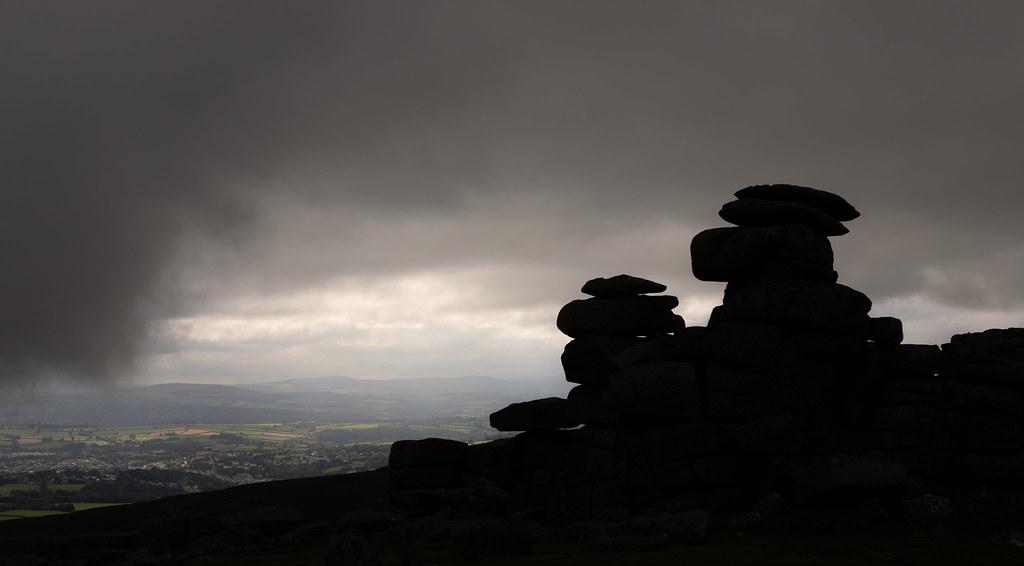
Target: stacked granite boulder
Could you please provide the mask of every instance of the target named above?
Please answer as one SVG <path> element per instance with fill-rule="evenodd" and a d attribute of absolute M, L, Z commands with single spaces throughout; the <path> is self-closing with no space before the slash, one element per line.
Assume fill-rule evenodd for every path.
<path fill-rule="evenodd" d="M 945 345 L 902 344 L 874 354 L 871 374 L 876 385 L 865 427 L 865 447 L 903 465 L 910 474 L 931 486 L 986 486 L 1019 487 L 1024 481 L 1024 329 L 1011 328 L 956 335 Z"/>
<path fill-rule="evenodd" d="M 887 348 L 903 340 L 899 320 L 870 318 L 871 301 L 862 293 L 839 283 L 829 237 L 849 233 L 842 223 L 859 217 L 857 210 L 838 195 L 811 188 L 788 185 L 756 185 L 736 192 L 737 199 L 724 205 L 718 214 L 737 227 L 708 229 L 698 234 L 691 243 L 692 272 L 699 280 L 727 282 L 723 304 L 712 310 L 702 348 L 706 418 L 732 420 L 770 419 L 785 424 L 792 437 L 785 441 L 791 451 L 812 450 L 824 444 L 840 442 L 863 415 L 859 407 L 867 381 L 869 339 Z"/>
<path fill-rule="evenodd" d="M 666 291 L 665 285 L 637 277 L 620 275 L 588 281 L 581 290 L 592 298 L 572 301 L 560 310 L 557 320 L 558 329 L 574 339 L 565 347 L 562 359 L 567 381 L 580 384 L 571 392 L 567 400 L 554 398 L 514 404 L 491 415 L 491 425 L 501 431 L 520 431 L 568 428 L 581 424 L 612 425 L 628 422 L 636 423 L 675 419 L 682 415 L 696 416 L 696 378 L 692 363 L 677 361 L 684 348 L 675 335 L 685 330 L 683 318 L 671 312 L 678 304 L 677 297 L 652 294 Z"/>
<path fill-rule="evenodd" d="M 890 350 L 902 340 L 901 324 L 895 319 L 870 317 L 871 301 L 863 294 L 839 283 L 829 238 L 849 232 L 842 222 L 855 219 L 860 213 L 837 194 L 787 184 L 744 188 L 718 214 L 736 227 L 708 229 L 694 237 L 691 246 L 692 272 L 701 280 L 727 282 L 723 304 L 715 308 L 706 327 L 687 328 L 670 310 L 679 303 L 674 297 L 651 295 L 665 291 L 664 285 L 626 275 L 590 281 L 581 290 L 593 298 L 569 302 L 558 315 L 558 328 L 572 338 L 561 357 L 567 380 L 578 384 L 565 400 L 552 398 L 512 405 L 492 415 L 491 424 L 500 430 L 528 431 L 516 440 L 525 449 L 539 443 L 562 445 L 557 462 L 520 461 L 528 476 L 539 468 L 550 469 L 568 485 L 593 485 L 596 478 L 607 480 L 605 492 L 628 498 L 657 493 L 705 493 L 754 485 L 769 475 L 782 459 L 818 455 L 867 435 L 862 424 L 874 414 L 868 409 L 874 384 L 871 348 Z"/>
<path fill-rule="evenodd" d="M 645 446 L 668 434 L 667 428 L 700 419 L 700 393 L 693 336 L 700 331 L 687 329 L 683 318 L 671 311 L 678 305 L 677 297 L 656 294 L 667 290 L 663 284 L 627 275 L 589 280 L 580 290 L 591 298 L 571 301 L 560 310 L 556 326 L 571 339 L 561 355 L 567 381 L 578 384 L 565 399 L 551 398 L 512 405 L 491 415 L 491 425 L 501 431 L 527 431 L 516 438 L 515 468 L 521 471 L 519 478 L 527 489 L 546 498 L 574 498 L 580 496 L 600 500 L 604 496 L 617 496 L 686 478 L 670 468 L 658 464 Z M 581 485 L 587 493 L 578 493 Z"/>
<path fill-rule="evenodd" d="M 950 419 L 951 445 L 956 454 L 953 463 L 955 471 L 978 479 L 1017 482 L 1024 480 L 1024 328 L 1013 328 L 956 335 L 942 349 L 948 357 L 950 395 Z"/>
<path fill-rule="evenodd" d="M 937 477 L 947 476 L 949 469 L 946 455 L 951 446 L 949 427 L 951 369 L 946 356 L 937 345 L 901 344 L 891 348 L 871 352 L 870 366 L 874 391 L 870 412 L 865 424 L 865 444 L 900 462 L 919 475 Z"/>
<path fill-rule="evenodd" d="M 709 229 L 697 235 L 691 244 L 692 268 L 698 279 L 727 282 L 723 304 L 715 309 L 706 327 L 689 327 L 673 311 L 679 300 L 664 293 L 665 285 L 628 275 L 590 280 L 580 290 L 591 298 L 571 301 L 560 310 L 556 326 L 571 339 L 561 357 L 567 381 L 577 384 L 566 398 L 549 398 L 513 404 L 491 415 L 491 425 L 502 431 L 523 431 L 516 437 L 476 451 L 491 451 L 487 476 L 529 500 L 581 502 L 672 500 L 676 496 L 698 500 L 761 483 L 786 458 L 824 453 L 843 442 L 865 417 L 862 405 L 869 401 L 861 389 L 872 382 L 869 346 L 890 349 L 902 339 L 898 320 L 869 318 L 870 300 L 861 293 L 837 283 L 829 237 L 848 233 L 843 223 L 859 215 L 843 198 L 823 191 L 788 185 L 748 187 L 719 213 L 736 227 Z"/>
<path fill-rule="evenodd" d="M 929 509 L 942 485 L 1019 485 L 1024 477 L 1024 328 L 958 335 L 944 346 L 905 344 L 899 319 L 870 316 L 871 301 L 862 293 L 839 283 L 830 238 L 848 233 L 843 223 L 859 217 L 858 211 L 839 195 L 794 185 L 758 185 L 741 190 L 718 213 L 734 227 L 712 228 L 695 235 L 691 244 L 692 273 L 700 280 L 726 282 L 723 304 L 713 309 L 706 327 L 689 327 L 672 311 L 679 303 L 661 283 L 626 275 L 590 280 L 580 290 L 590 297 L 569 302 L 558 314 L 557 327 L 570 338 L 561 359 L 567 381 L 576 384 L 567 396 L 516 403 L 490 415 L 492 427 L 519 435 L 463 449 L 455 443 L 427 445 L 427 441 L 396 443 L 392 453 L 393 488 L 407 496 L 434 498 L 439 488 L 449 497 L 531 506 L 592 517 L 596 509 L 623 505 L 668 513 L 697 508 L 751 509 L 732 516 L 742 526 L 782 502 L 823 502 L 843 520 L 857 514 L 834 501 L 857 492 L 856 509 Z"/>

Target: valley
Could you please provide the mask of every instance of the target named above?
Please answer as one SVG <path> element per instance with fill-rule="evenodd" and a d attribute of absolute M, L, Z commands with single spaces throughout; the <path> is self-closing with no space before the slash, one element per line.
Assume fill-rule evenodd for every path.
<path fill-rule="evenodd" d="M 390 444 L 396 440 L 441 437 L 473 443 L 506 436 L 491 429 L 485 415 L 519 396 L 523 387 L 558 389 L 562 384 L 508 382 L 483 378 L 375 381 L 339 377 L 306 379 L 237 386 L 198 384 L 167 384 L 131 387 L 102 394 L 79 394 L 55 391 L 0 408 L 0 521 L 70 512 L 106 505 L 123 504 L 260 482 L 366 471 L 386 466 Z"/>

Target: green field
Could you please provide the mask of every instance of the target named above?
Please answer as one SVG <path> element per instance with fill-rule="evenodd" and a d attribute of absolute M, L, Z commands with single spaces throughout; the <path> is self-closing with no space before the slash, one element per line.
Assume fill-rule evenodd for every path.
<path fill-rule="evenodd" d="M 40 484 L 16 483 L 0 484 L 0 496 L 10 496 L 12 491 L 27 491 L 32 492 L 39 491 Z M 52 491 L 69 492 L 76 492 L 81 490 L 85 484 L 52 484 L 47 487 Z"/>
<path fill-rule="evenodd" d="M 245 461 L 250 453 L 261 470 L 270 469 L 279 474 L 282 465 L 276 462 L 276 453 L 295 457 L 295 468 L 303 467 L 303 473 L 346 473 L 366 467 L 374 456 L 364 456 L 359 445 L 372 445 L 371 452 L 401 432 L 424 430 L 445 432 L 438 424 L 342 422 L 334 423 L 297 422 L 293 423 L 265 422 L 258 423 L 207 424 L 203 423 L 156 426 L 96 427 L 73 426 L 0 427 L 0 451 L 10 450 L 48 452 L 55 462 L 66 453 L 77 458 L 83 453 L 96 455 L 101 463 L 108 453 L 119 457 L 121 446 L 134 459 L 174 458 L 178 465 L 183 458 L 201 455 L 204 467 L 197 468 L 199 473 L 221 462 Z M 75 512 L 107 506 L 109 501 L 125 501 L 113 493 L 98 495 L 91 488 L 79 496 L 86 483 L 57 483 L 83 481 L 75 474 L 46 483 L 46 495 L 40 493 L 42 486 L 36 478 L 27 474 L 8 473 L 0 482 L 0 497 L 6 498 L 3 507 L 14 508 L 0 511 L 0 519 L 7 520 L 67 512 L 73 507 Z M 187 492 L 205 489 L 192 480 L 178 487 Z M 358 455 L 340 457 L 342 446 L 353 446 Z M 132 485 L 137 497 L 148 488 Z M 330 459 L 340 459 L 322 465 L 324 454 Z"/>
<path fill-rule="evenodd" d="M 0 511 L 0 518 L 10 519 L 27 518 L 47 516 L 49 515 L 64 514 L 64 512 L 60 511 L 34 510 L 15 509 L 15 510 Z"/>
<path fill-rule="evenodd" d="M 0 511 L 0 521 L 38 517 L 53 515 L 66 514 L 64 511 L 48 510 L 16 509 L 4 510 Z M 73 505 L 76 512 L 113 506 L 124 505 L 124 503 L 103 503 L 81 502 L 75 502 Z"/>
<path fill-rule="evenodd" d="M 167 473 L 181 475 L 179 483 L 153 483 L 133 478 L 124 479 L 78 473 L 42 475 L 33 470 L 0 470 L 0 495 L 7 510 L 0 510 L 0 521 L 106 507 L 113 501 L 133 501 L 166 496 L 169 490 L 179 489 L 188 492 L 220 488 L 232 481 L 244 483 L 256 480 L 286 478 L 295 475 L 341 474 L 385 465 L 388 445 L 395 440 L 436 436 L 475 442 L 495 438 L 485 419 L 438 419 L 414 421 L 334 422 L 197 423 L 150 426 L 70 426 L 52 425 L 0 427 L 0 451 L 33 452 L 53 462 L 88 457 L 105 466 L 136 466 L 157 462 L 169 465 Z M 231 470 L 229 478 L 203 476 L 218 466 Z M 44 495 L 39 480 L 50 477 Z"/>
<path fill-rule="evenodd" d="M 364 435 L 363 442 L 377 442 L 374 431 L 386 435 L 400 427 L 404 430 L 440 436 L 451 434 L 483 437 L 492 432 L 484 422 L 400 421 L 394 422 L 282 423 L 202 424 L 151 426 L 95 427 L 69 427 L 51 426 L 27 427 L 0 427 L 0 449 L 17 446 L 24 450 L 55 450 L 72 443 L 100 446 L 132 442 L 144 443 L 185 439 L 212 447 L 221 444 L 232 435 L 249 443 L 264 443 L 304 449 L 318 445 L 323 441 L 319 434 L 345 431 Z"/>
<path fill-rule="evenodd" d="M 76 502 L 73 503 L 75 511 L 83 511 L 87 510 L 100 508 L 113 506 L 124 505 L 124 503 L 90 503 Z"/>
<path fill-rule="evenodd" d="M 47 448 L 66 443 L 79 443 L 99 445 L 185 438 L 201 441 L 222 434 L 234 434 L 245 438 L 275 442 L 303 439 L 316 431 L 316 427 L 306 424 L 268 423 L 251 424 L 210 424 L 114 427 L 41 427 L 37 429 L 0 427 L 0 439 L 6 444 L 17 442 L 21 447 Z M 367 426 L 374 427 L 379 425 L 373 424 Z"/>

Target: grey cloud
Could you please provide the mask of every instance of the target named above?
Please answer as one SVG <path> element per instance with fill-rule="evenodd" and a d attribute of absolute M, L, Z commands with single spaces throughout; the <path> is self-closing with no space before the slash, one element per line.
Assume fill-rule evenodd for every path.
<path fill-rule="evenodd" d="M 1018 258 L 1024 230 L 1019 222 L 1024 80 L 1024 7 L 1016 3 L 963 3 L 477 2 L 3 2 L 0 20 L 0 108 L 5 126 L 0 133 L 0 375 L 7 378 L 43 372 L 97 377 L 125 372 L 141 350 L 149 323 L 195 310 L 222 294 L 306 286 L 345 274 L 379 274 L 466 264 L 526 265 L 559 281 L 537 283 L 538 293 L 520 293 L 521 277 L 492 289 L 531 302 L 559 300 L 564 281 L 635 268 L 678 282 L 679 293 L 707 293 L 688 276 L 687 239 L 644 243 L 637 226 L 669 225 L 693 230 L 720 223 L 714 213 L 737 187 L 760 182 L 797 182 L 844 193 L 864 214 L 836 244 L 843 279 L 878 299 L 919 294 L 953 307 L 995 309 L 1020 305 L 1024 271 Z"/>

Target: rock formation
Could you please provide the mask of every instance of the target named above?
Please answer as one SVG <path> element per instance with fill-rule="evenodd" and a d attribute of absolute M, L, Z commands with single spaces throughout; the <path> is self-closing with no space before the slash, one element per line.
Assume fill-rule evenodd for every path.
<path fill-rule="evenodd" d="M 408 506 L 501 505 L 542 508 L 546 513 L 586 520 L 614 508 L 666 513 L 709 511 L 725 525 L 758 524 L 780 508 L 823 508 L 828 521 L 849 521 L 851 517 L 907 514 L 944 500 L 951 486 L 1021 484 L 1024 479 L 1024 328 L 958 335 L 942 346 L 902 344 L 902 323 L 893 317 L 870 317 L 871 300 L 862 293 L 839 283 L 829 237 L 844 235 L 859 212 L 842 197 L 820 190 L 790 185 L 760 185 L 742 189 L 718 214 L 735 227 L 705 229 L 691 243 L 692 272 L 700 280 L 726 282 L 723 303 L 714 309 L 706 327 L 689 327 L 672 311 L 679 303 L 660 283 L 626 275 L 590 280 L 581 289 L 589 298 L 570 301 L 558 314 L 557 327 L 571 339 L 561 357 L 567 381 L 577 384 L 565 399 L 551 398 L 515 403 L 491 415 L 494 429 L 521 432 L 517 436 L 475 446 L 440 440 L 398 442 L 392 449 L 393 491 Z"/>
<path fill-rule="evenodd" d="M 217 563 L 308 563 L 318 555 L 329 565 L 572 563 L 859 564 L 1018 564 L 1024 540 L 1024 328 L 956 335 L 944 346 L 904 344 L 899 319 L 871 316 L 869 298 L 838 282 L 829 238 L 842 235 L 860 213 L 837 194 L 791 185 L 761 185 L 740 190 L 720 215 L 737 226 L 707 229 L 694 237 L 691 246 L 692 271 L 699 279 L 725 282 L 725 296 L 704 327 L 688 326 L 672 311 L 679 303 L 662 284 L 626 275 L 590 280 L 581 289 L 588 298 L 570 301 L 558 314 L 557 327 L 571 338 L 561 356 L 566 379 L 575 385 L 567 397 L 517 402 L 490 415 L 493 427 L 517 435 L 474 445 L 439 438 L 393 443 L 388 468 L 364 473 L 268 482 L 144 503 L 0 523 L 0 564 Z"/>

